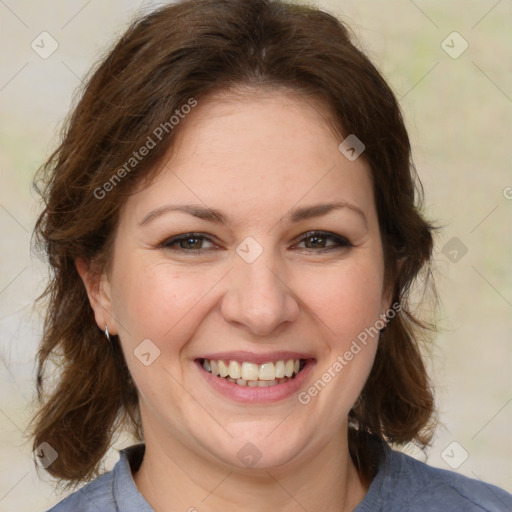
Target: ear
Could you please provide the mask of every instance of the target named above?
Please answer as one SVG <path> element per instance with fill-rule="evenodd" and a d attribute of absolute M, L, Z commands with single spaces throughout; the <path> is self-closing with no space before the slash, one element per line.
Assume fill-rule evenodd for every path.
<path fill-rule="evenodd" d="M 110 282 L 106 272 L 99 275 L 91 270 L 91 265 L 82 258 L 75 258 L 75 265 L 86 289 L 90 304 L 94 312 L 96 323 L 103 332 L 108 325 L 108 330 L 110 334 L 119 334 L 113 313 Z"/>

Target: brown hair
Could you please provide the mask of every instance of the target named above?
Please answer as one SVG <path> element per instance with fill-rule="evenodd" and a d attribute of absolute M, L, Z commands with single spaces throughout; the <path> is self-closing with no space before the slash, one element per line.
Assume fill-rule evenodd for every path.
<path fill-rule="evenodd" d="M 38 355 L 38 393 L 40 407 L 32 422 L 33 447 L 47 441 L 58 453 L 58 459 L 47 468 L 52 475 L 73 484 L 97 476 L 100 463 L 111 443 L 114 431 L 128 426 L 138 439 L 142 439 L 137 393 L 122 355 L 117 337 L 113 336 L 114 352 L 97 326 L 85 288 L 75 266 L 75 258 L 82 258 L 100 271 L 107 263 L 120 209 L 127 195 L 156 168 L 175 137 L 168 120 L 192 99 L 199 102 L 209 92 L 245 86 L 256 88 L 285 88 L 323 101 L 331 112 L 340 135 L 356 134 L 366 147 L 363 156 L 371 167 L 385 259 L 385 278 L 392 291 L 392 300 L 402 308 L 383 333 L 372 372 L 356 405 L 351 411 L 350 452 L 363 477 L 372 478 L 371 454 L 363 433 L 370 433 L 382 439 L 399 444 L 415 441 L 424 446 L 429 440 L 434 401 L 418 344 L 426 326 L 408 309 L 409 288 L 422 269 L 429 273 L 433 227 L 423 218 L 419 209 L 421 190 L 412 162 L 409 138 L 395 96 L 370 60 L 351 42 L 348 29 L 334 17 L 315 8 L 269 0 L 189 0 L 161 8 L 135 21 L 85 82 L 81 98 L 68 119 L 61 144 L 41 169 L 34 182 L 46 203 L 35 227 L 36 245 L 45 251 L 52 273 L 47 288 L 38 300 L 48 300 L 43 336 Z M 166 126 L 153 150 L 127 170 L 125 165 L 161 126 Z M 58 377 L 48 393 L 47 365 L 52 359 L 58 366 Z"/>

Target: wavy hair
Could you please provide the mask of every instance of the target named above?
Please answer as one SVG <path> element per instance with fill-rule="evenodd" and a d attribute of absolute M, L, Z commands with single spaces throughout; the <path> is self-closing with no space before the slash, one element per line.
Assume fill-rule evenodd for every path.
<path fill-rule="evenodd" d="M 46 470 L 69 486 L 95 477 L 116 432 L 126 428 L 142 440 L 137 392 L 123 357 L 117 336 L 112 336 L 113 350 L 96 324 L 86 290 L 74 263 L 80 257 L 100 272 L 108 263 L 120 209 L 129 193 L 150 176 L 173 143 L 177 130 L 163 130 L 156 146 L 104 194 L 99 192 L 160 126 L 169 126 L 169 119 L 193 98 L 198 101 L 212 92 L 243 87 L 261 89 L 284 88 L 325 102 L 341 135 L 355 134 L 367 146 L 362 156 L 370 166 L 384 252 L 386 285 L 392 290 L 392 301 L 401 304 L 401 311 L 390 322 L 380 340 L 374 366 L 358 401 L 350 412 L 349 452 L 362 476 L 372 478 L 374 457 L 365 432 L 391 443 L 403 444 L 412 441 L 424 446 L 431 440 L 435 404 L 421 353 L 420 343 L 430 331 L 409 306 L 410 287 L 420 274 L 430 275 L 434 228 L 421 212 L 421 187 L 411 157 L 410 143 L 397 99 L 370 59 L 354 44 L 349 29 L 335 17 L 313 7 L 270 0 L 187 0 L 160 8 L 135 20 L 86 78 L 79 99 L 66 122 L 59 146 L 35 175 L 34 183 L 45 204 L 34 229 L 35 246 L 44 253 L 51 271 L 47 288 L 38 300 L 45 303 L 46 313 L 38 356 L 38 407 L 31 424 L 34 448 L 46 441 L 58 452 L 58 458 Z M 56 364 L 56 376 L 49 376 L 50 362 Z"/>

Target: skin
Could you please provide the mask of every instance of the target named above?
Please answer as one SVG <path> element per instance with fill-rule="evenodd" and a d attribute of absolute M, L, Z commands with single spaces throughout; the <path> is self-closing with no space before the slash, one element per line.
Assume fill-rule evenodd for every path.
<path fill-rule="evenodd" d="M 230 510 L 271 510 L 294 511 L 353 510 L 366 494 L 369 483 L 360 479 L 348 453 L 347 414 L 362 390 L 374 360 L 378 339 L 373 339 L 306 405 L 299 404 L 296 394 L 275 403 L 241 404 L 222 396 L 201 377 L 194 359 L 209 352 L 244 350 L 255 353 L 286 350 L 308 353 L 316 360 L 302 391 L 312 385 L 349 347 L 358 334 L 375 323 L 391 305 L 383 285 L 384 273 L 383 253 L 369 167 L 361 157 L 351 163 L 338 149 L 341 140 L 327 121 L 329 113 L 322 103 L 285 91 L 248 91 L 238 94 L 218 94 L 203 99 L 179 126 L 177 143 L 154 182 L 130 196 L 122 207 L 111 264 L 97 281 L 82 260 L 76 264 L 86 286 L 98 326 L 120 336 L 122 348 L 138 391 L 147 453 L 134 479 L 141 493 L 156 511 L 181 510 L 219 511 Z M 138 225 L 150 211 L 170 203 L 193 204 L 220 209 L 230 221 L 219 225 L 181 212 L 167 212 L 142 226 Z M 286 216 L 293 208 L 342 200 L 360 209 L 362 215 L 347 207 L 292 224 Z M 161 242 L 192 231 L 208 237 L 192 245 L 202 250 L 162 248 Z M 160 356 L 145 367 L 133 353 L 143 339 L 149 339 L 160 349 Z M 254 262 L 248 264 L 235 250 L 250 235 L 264 250 Z M 249 469 L 236 454 L 249 441 L 261 452 L 261 459 Z M 319 242 L 303 236 L 314 229 L 347 238 L 353 246 L 339 246 L 330 237 Z"/>

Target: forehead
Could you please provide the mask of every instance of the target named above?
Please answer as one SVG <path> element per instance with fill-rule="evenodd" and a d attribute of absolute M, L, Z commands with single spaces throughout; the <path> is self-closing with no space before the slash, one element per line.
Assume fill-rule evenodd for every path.
<path fill-rule="evenodd" d="M 370 169 L 362 157 L 350 162 L 338 149 L 343 136 L 337 134 L 328 108 L 319 100 L 292 92 L 276 90 L 272 91 L 246 91 L 242 94 L 218 93 L 205 98 L 181 121 L 177 135 L 161 169 L 153 182 L 130 197 L 125 207 L 139 219 L 148 210 L 170 201 L 192 202 L 235 211 L 242 223 L 242 216 L 263 216 L 295 206 L 332 201 L 349 201 L 366 210 L 374 210 Z"/>

